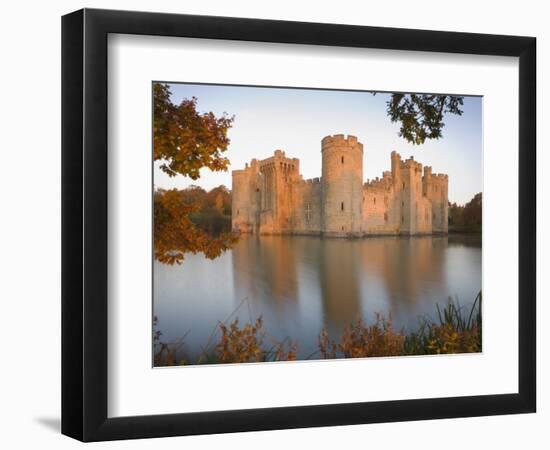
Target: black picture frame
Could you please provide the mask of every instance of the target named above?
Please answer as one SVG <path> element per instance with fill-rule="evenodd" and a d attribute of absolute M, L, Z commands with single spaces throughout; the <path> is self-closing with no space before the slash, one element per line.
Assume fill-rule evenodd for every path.
<path fill-rule="evenodd" d="M 447 32 L 234 18 L 84 9 L 62 17 L 62 433 L 83 441 L 92 441 L 307 427 L 433 419 L 535 412 L 536 404 L 536 38 L 528 37 Z M 107 202 L 108 194 L 107 171 L 107 38 L 109 33 L 248 41 L 489 55 L 515 56 L 519 58 L 519 289 L 519 380 L 518 393 L 445 398 L 287 407 L 109 418 L 107 414 L 108 383 L 107 370 L 107 267 Z"/>

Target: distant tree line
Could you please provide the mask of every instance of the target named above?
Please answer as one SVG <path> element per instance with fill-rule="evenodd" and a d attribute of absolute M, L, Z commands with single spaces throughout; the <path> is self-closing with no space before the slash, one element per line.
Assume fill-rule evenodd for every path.
<path fill-rule="evenodd" d="M 231 231 L 231 201 L 232 203 L 231 193 L 223 184 L 209 191 L 197 186 L 193 185 L 179 192 L 183 200 L 186 204 L 196 204 L 198 209 L 190 214 L 190 219 L 196 226 L 214 237 L 218 236 L 222 233 Z"/>
<path fill-rule="evenodd" d="M 458 205 L 455 203 L 449 203 L 449 214 L 448 216 L 449 232 L 464 232 L 481 233 L 482 229 L 482 194 L 478 193 L 467 203 L 463 206 Z"/>
<path fill-rule="evenodd" d="M 182 263 L 185 253 L 203 253 L 208 259 L 214 259 L 232 246 L 236 242 L 236 238 L 231 232 L 231 193 L 222 185 L 208 192 L 197 186 L 191 186 L 183 190 L 171 189 L 172 190 L 157 189 L 154 194 L 154 225 L 155 259 L 166 264 Z"/>

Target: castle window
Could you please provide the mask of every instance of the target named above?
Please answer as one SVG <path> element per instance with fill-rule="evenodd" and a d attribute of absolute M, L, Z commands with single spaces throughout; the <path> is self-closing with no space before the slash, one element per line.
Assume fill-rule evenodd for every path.
<path fill-rule="evenodd" d="M 344 226 L 343 227 L 342 225 L 341 230 L 344 231 Z"/>
<path fill-rule="evenodd" d="M 373 200 L 374 205 L 376 205 L 376 197 L 374 197 Z"/>
<path fill-rule="evenodd" d="M 387 224 L 388 218 L 388 214 L 386 213 L 384 213 L 384 220 Z"/>
<path fill-rule="evenodd" d="M 310 223 L 309 222 L 311 217 L 311 206 L 309 202 L 308 204 L 307 202 L 305 211 L 306 215 L 305 214 L 306 222 Z"/>
<path fill-rule="evenodd" d="M 344 156 L 341 156 L 341 163 L 344 164 Z"/>
<path fill-rule="evenodd" d="M 344 211 L 344 202 L 341 202 L 341 211 Z"/>
<path fill-rule="evenodd" d="M 402 223 L 404 223 L 404 216 L 402 216 Z"/>
<path fill-rule="evenodd" d="M 403 189 L 405 189 L 405 182 L 403 182 Z"/>
<path fill-rule="evenodd" d="M 238 209 L 237 212 L 237 216 L 238 216 L 240 211 Z"/>
<path fill-rule="evenodd" d="M 402 201 L 402 207 L 404 207 L 404 201 Z"/>

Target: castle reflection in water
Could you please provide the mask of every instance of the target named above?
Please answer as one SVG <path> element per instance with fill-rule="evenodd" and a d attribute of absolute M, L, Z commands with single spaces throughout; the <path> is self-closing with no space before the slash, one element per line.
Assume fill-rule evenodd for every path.
<path fill-rule="evenodd" d="M 279 340 L 289 337 L 298 342 L 300 359 L 308 356 L 316 349 L 319 332 L 325 326 L 331 334 L 337 335 L 348 324 L 362 317 L 370 323 L 378 312 L 392 317 L 395 328 L 416 329 L 420 315 L 434 315 L 436 303 L 444 304 L 450 295 L 467 308 L 481 289 L 481 245 L 480 236 L 436 236 L 410 238 L 384 237 L 361 239 L 326 239 L 308 236 L 244 236 L 231 251 L 212 261 L 197 255 L 187 259 L 178 268 L 155 264 L 155 312 L 159 317 L 164 336 L 177 337 L 188 331 L 188 352 L 194 353 L 193 347 L 203 345 L 218 320 L 223 320 L 238 307 L 236 315 L 242 323 L 259 316 L 263 317 L 268 339 Z"/>

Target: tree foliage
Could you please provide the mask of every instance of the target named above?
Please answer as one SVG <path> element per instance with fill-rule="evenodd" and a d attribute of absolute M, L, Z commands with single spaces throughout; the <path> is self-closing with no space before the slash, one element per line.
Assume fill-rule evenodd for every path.
<path fill-rule="evenodd" d="M 194 203 L 198 209 L 190 214 L 190 218 L 194 224 L 209 234 L 215 236 L 225 232 L 227 233 L 231 231 L 231 201 L 232 203 L 231 193 L 225 186 L 221 185 L 207 192 L 203 188 L 196 186 L 192 186 L 180 191 L 185 203 Z"/>
<path fill-rule="evenodd" d="M 480 233 L 482 230 L 482 194 L 478 193 L 464 206 L 457 205 L 456 203 L 449 204 L 449 231 L 468 232 L 475 232 Z"/>
<path fill-rule="evenodd" d="M 443 121 L 445 114 L 449 114 L 462 115 L 463 111 L 459 108 L 463 105 L 463 97 L 459 96 L 423 94 L 392 94 L 391 98 L 387 103 L 387 113 L 393 123 L 399 122 L 401 124 L 400 128 L 399 135 L 414 145 L 419 145 L 424 143 L 426 139 L 438 139 L 442 137 L 442 130 L 445 125 Z"/>
<path fill-rule="evenodd" d="M 233 122 L 234 118 L 224 114 L 218 118 L 211 112 L 201 114 L 196 110 L 197 98 L 185 99 L 178 105 L 172 103 L 170 98 L 171 94 L 168 85 L 161 83 L 153 83 L 153 146 L 154 160 L 164 161 L 159 168 L 170 176 L 181 175 L 187 176 L 195 180 L 199 178 L 201 168 L 208 168 L 214 171 L 226 171 L 230 161 L 223 156 L 230 142 L 227 133 Z"/>
<path fill-rule="evenodd" d="M 222 155 L 227 149 L 230 141 L 227 134 L 233 122 L 233 117 L 227 117 L 225 113 L 220 117 L 216 117 L 212 112 L 202 113 L 197 112 L 197 98 L 185 99 L 178 104 L 172 102 L 169 86 L 162 83 L 153 83 L 153 142 L 154 160 L 163 162 L 159 168 L 170 176 L 182 175 L 195 180 L 200 177 L 200 169 L 205 168 L 215 171 L 226 171 L 230 161 Z M 221 212 L 209 214 L 211 219 L 204 221 L 205 203 L 201 197 L 201 189 L 197 188 L 184 191 L 172 190 L 157 190 L 154 195 L 154 246 L 155 260 L 169 264 L 181 263 L 186 252 L 196 253 L 201 252 L 208 258 L 213 259 L 229 248 L 235 240 L 230 231 L 230 222 Z M 222 205 L 227 201 L 228 191 L 221 188 L 211 195 L 218 197 L 224 193 L 226 197 L 220 196 Z M 210 224 L 210 228 L 200 226 L 200 220 Z"/>
<path fill-rule="evenodd" d="M 200 212 L 200 204 L 196 202 L 187 202 L 180 191 L 174 189 L 170 190 L 156 190 L 154 197 L 154 247 L 155 259 L 165 264 L 180 264 L 184 258 L 184 254 L 190 252 L 195 254 L 202 251 L 209 260 L 217 257 L 224 251 L 230 248 L 236 239 L 230 232 L 221 232 L 217 234 L 210 233 L 196 225 L 192 219 L 192 215 Z"/>

